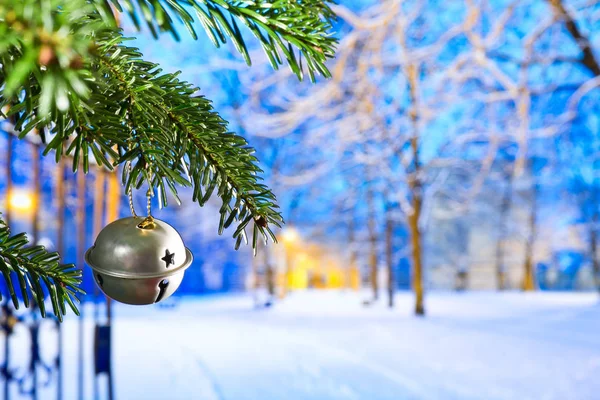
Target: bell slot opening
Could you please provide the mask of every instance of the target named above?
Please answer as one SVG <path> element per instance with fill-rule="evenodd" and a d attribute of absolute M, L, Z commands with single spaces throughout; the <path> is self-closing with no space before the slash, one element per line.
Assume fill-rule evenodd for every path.
<path fill-rule="evenodd" d="M 169 283 L 168 279 L 162 279 L 164 280 L 160 281 L 158 285 L 159 289 L 159 293 L 155 301 L 155 303 L 157 303 L 163 298 Z"/>
<path fill-rule="evenodd" d="M 104 286 L 103 285 L 103 279 L 101 275 L 100 274 L 96 274 L 96 279 L 100 287 Z"/>

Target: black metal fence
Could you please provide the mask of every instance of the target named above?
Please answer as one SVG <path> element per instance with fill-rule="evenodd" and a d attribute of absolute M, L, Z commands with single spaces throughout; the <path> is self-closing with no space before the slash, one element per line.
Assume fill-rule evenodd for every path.
<path fill-rule="evenodd" d="M 80 268 L 84 268 L 83 256 L 86 248 L 104 225 L 118 218 L 121 192 L 116 173 L 95 167 L 86 178 L 82 171 L 71 173 L 72 161 L 65 157 L 55 164 L 43 162 L 41 145 L 35 136 L 28 140 L 17 140 L 9 128 L 4 128 L 5 141 L 3 218 L 11 226 L 24 229 L 28 234 L 31 243 L 43 244 L 57 251 L 64 257 L 63 262 L 73 262 Z M 16 310 L 5 300 L 1 305 L 0 334 L 3 341 L 3 356 L 0 366 L 3 399 L 24 398 L 38 399 L 41 389 L 48 394 L 48 388 L 55 389 L 55 399 L 64 399 L 64 377 L 65 347 L 62 325 L 52 316 L 42 319 L 36 306 L 23 310 Z M 66 360 L 70 363 L 76 363 L 77 398 L 81 400 L 86 398 L 84 387 L 86 370 L 92 366 L 94 379 L 93 390 L 94 398 L 98 399 L 101 392 L 109 399 L 113 398 L 113 388 L 111 364 L 111 303 L 90 280 L 85 280 L 83 286 L 88 292 L 84 300 L 93 304 L 92 315 L 85 315 L 91 308 L 81 307 L 82 316 L 78 319 L 76 360 Z M 93 352 L 85 352 L 85 320 L 94 320 Z M 53 332 L 56 340 L 53 357 L 42 357 L 42 347 L 48 343 L 42 336 Z M 21 345 L 15 350 L 15 343 L 29 343 L 28 350 Z M 100 382 L 108 386 L 101 391 Z M 86 358 L 86 354 L 92 354 L 92 360 Z M 70 383 L 76 377 L 68 376 Z M 76 345 L 70 341 L 69 346 Z"/>

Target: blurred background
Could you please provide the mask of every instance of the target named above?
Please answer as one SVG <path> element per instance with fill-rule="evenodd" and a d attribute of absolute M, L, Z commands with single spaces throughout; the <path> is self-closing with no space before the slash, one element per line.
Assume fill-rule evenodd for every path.
<path fill-rule="evenodd" d="M 230 230 L 218 236 L 218 202 L 200 207 L 182 190 L 182 203 L 153 213 L 176 228 L 196 257 L 175 296 L 157 306 L 139 307 L 110 303 L 97 289 L 82 256 L 105 224 L 130 212 L 117 174 L 95 168 L 86 176 L 72 173 L 70 162 L 57 165 L 34 138 L 15 139 L 10 121 L 1 121 L 1 210 L 15 233 L 22 231 L 84 269 L 82 318 L 70 317 L 62 324 L 38 317 L 38 310 L 14 310 L 4 302 L 0 351 L 3 399 L 396 399 L 600 399 L 600 343 L 600 261 L 597 254 L 600 186 L 600 2 L 591 0 L 459 1 L 347 1 L 332 7 L 339 17 L 334 33 L 340 40 L 336 58 L 329 63 L 332 79 L 299 82 L 290 70 L 273 71 L 259 47 L 252 50 L 253 65 L 249 68 L 229 44 L 215 50 L 208 40 L 194 41 L 183 34 L 180 43 L 164 35 L 156 41 L 123 19 L 123 28 L 148 59 L 196 84 L 235 131 L 247 137 L 263 167 L 265 181 L 276 193 L 286 224 L 276 245 L 261 246 L 255 258 L 247 247 L 235 252 Z M 144 191 L 134 197 L 137 209 L 145 207 Z"/>

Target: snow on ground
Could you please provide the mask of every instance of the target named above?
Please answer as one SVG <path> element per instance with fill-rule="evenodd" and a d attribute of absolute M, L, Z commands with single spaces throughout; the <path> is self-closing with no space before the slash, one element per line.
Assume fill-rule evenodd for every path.
<path fill-rule="evenodd" d="M 269 309 L 255 309 L 249 296 L 243 295 L 186 299 L 173 308 L 115 306 L 113 362 L 116 400 L 178 400 L 300 400 L 357 399 L 376 400 L 425 399 L 561 399 L 600 399 L 600 305 L 594 293 L 429 293 L 427 301 L 428 317 L 419 319 L 411 314 L 412 298 L 409 293 L 398 293 L 396 309 L 386 309 L 384 302 L 368 307 L 362 305 L 363 293 L 322 292 L 297 292 Z M 64 383 L 65 399 L 76 399 L 76 358 L 78 321 L 72 317 L 64 323 L 65 353 Z M 86 338 L 85 399 L 93 399 L 91 352 L 92 321 L 85 320 Z M 15 359 L 10 362 L 17 365 L 27 346 L 15 344 Z M 54 399 L 56 390 L 52 386 L 40 392 L 40 399 Z M 50 347 L 55 340 L 47 339 Z"/>

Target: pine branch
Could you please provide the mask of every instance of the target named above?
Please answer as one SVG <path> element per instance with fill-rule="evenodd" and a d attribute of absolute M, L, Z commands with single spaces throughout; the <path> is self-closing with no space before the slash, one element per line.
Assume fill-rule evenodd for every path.
<path fill-rule="evenodd" d="M 85 94 L 67 90 L 66 108 L 59 100 L 47 101 L 46 87 L 55 88 L 74 72 L 72 63 L 47 66 L 34 63 L 29 68 L 32 73 L 21 80 L 15 91 L 26 95 L 19 97 L 0 94 L 0 106 L 10 105 L 6 115 L 16 119 L 16 128 L 22 138 L 34 128 L 43 134 L 42 140 L 46 143 L 45 155 L 54 150 L 57 161 L 61 157 L 66 143 L 66 154 L 73 156 L 73 171 L 83 165 L 84 172 L 88 172 L 90 155 L 101 165 L 112 168 L 130 161 L 133 169 L 123 168 L 123 180 L 126 192 L 131 186 L 139 188 L 146 183 L 152 189 L 158 189 L 159 199 L 164 206 L 167 202 L 167 187 L 178 201 L 177 186 L 193 186 L 193 199 L 203 205 L 215 192 L 222 200 L 219 233 L 237 221 L 234 233 L 237 248 L 246 237 L 246 228 L 253 229 L 252 245 L 255 250 L 259 233 L 267 240 L 275 238 L 269 225 L 281 226 L 282 219 L 275 203 L 275 196 L 266 186 L 258 182 L 260 170 L 252 150 L 243 138 L 227 131 L 226 122 L 215 112 L 207 99 L 196 95 L 197 89 L 188 83 L 179 81 L 176 74 L 163 74 L 156 64 L 144 61 L 138 50 L 123 45 L 124 38 L 115 29 L 101 28 L 94 33 L 94 43 L 85 48 L 86 56 L 75 71 L 84 76 Z M 15 72 L 15 60 L 9 53 L 1 54 L 6 66 L 0 74 L 0 84 L 10 79 Z M 29 50 L 21 38 L 12 52 L 22 54 Z M 96 24 L 100 17 L 92 10 L 85 18 L 88 24 Z M 53 53 L 58 53 L 60 49 L 51 48 Z"/>
<path fill-rule="evenodd" d="M 178 199 L 177 186 L 193 186 L 193 200 L 203 205 L 215 191 L 222 200 L 219 234 L 236 220 L 240 223 L 234 233 L 237 248 L 246 236 L 245 227 L 254 220 L 253 245 L 255 249 L 258 232 L 267 240 L 275 238 L 268 223 L 279 226 L 282 221 L 280 213 L 276 211 L 275 196 L 265 185 L 258 183 L 258 173 L 263 172 L 256 164 L 257 160 L 244 138 L 227 131 L 226 123 L 212 108 L 209 101 L 200 96 L 194 96 L 197 89 L 188 83 L 178 80 L 176 74 L 161 74 L 156 65 L 142 61 L 141 56 L 137 49 L 111 43 L 99 48 L 99 73 L 103 76 L 116 81 L 108 87 L 119 87 L 118 92 L 110 93 L 110 98 L 120 106 L 111 113 L 124 114 L 130 128 L 129 141 L 119 143 L 121 157 L 117 160 L 117 164 L 132 161 L 132 171 L 124 170 L 124 181 L 127 190 L 131 185 L 139 189 L 145 181 L 158 188 L 161 202 L 166 205 L 166 187 Z M 122 127 L 118 125 L 113 128 L 122 131 Z"/>
<path fill-rule="evenodd" d="M 127 13 L 138 30 L 141 28 L 140 14 L 153 36 L 157 37 L 159 32 L 169 32 L 178 40 L 179 36 L 174 23 L 177 20 L 185 25 L 188 31 L 194 39 L 198 38 L 195 23 L 199 22 L 212 43 L 217 47 L 230 39 L 249 66 L 251 62 L 246 42 L 239 25 L 244 25 L 259 42 L 268 57 L 273 68 L 277 69 L 283 64 L 284 59 L 299 79 L 303 78 L 304 67 L 301 59 L 305 60 L 310 79 L 314 81 L 317 73 L 330 78 L 330 73 L 325 65 L 326 60 L 333 57 L 337 40 L 330 36 L 331 24 L 335 17 L 326 0 L 311 0 L 301 1 L 293 0 L 259 1 L 243 0 L 120 0 L 103 0 L 102 16 L 110 16 L 111 22 L 116 23 L 118 13 Z M 195 12 L 196 18 L 191 14 Z"/>
<path fill-rule="evenodd" d="M 76 315 L 80 315 L 74 302 L 79 302 L 76 295 L 85 293 L 78 287 L 81 282 L 81 271 L 75 268 L 73 264 L 59 264 L 59 255 L 55 252 L 47 252 L 43 246 L 34 246 L 28 247 L 28 239 L 23 233 L 12 236 L 4 221 L 0 219 L 0 268 L 14 306 L 18 310 L 20 302 L 15 289 L 18 285 L 25 306 L 29 308 L 29 296 L 32 295 L 39 307 L 42 317 L 46 316 L 44 301 L 45 292 L 49 293 L 52 304 L 53 312 L 61 322 L 66 312 L 66 302 Z M 0 292 L 0 300 L 3 296 Z"/>
<path fill-rule="evenodd" d="M 56 161 L 66 154 L 72 155 L 74 172 L 82 165 L 85 173 L 89 170 L 90 154 L 99 165 L 112 169 L 129 162 L 133 168 L 122 168 L 125 190 L 147 184 L 152 192 L 157 188 L 161 204 L 167 204 L 167 187 L 177 200 L 177 186 L 192 186 L 194 200 L 202 205 L 216 193 L 221 199 L 219 233 L 236 222 L 236 250 L 247 237 L 246 229 L 252 229 L 252 247 L 256 252 L 258 236 L 276 241 L 270 225 L 280 226 L 283 221 L 273 193 L 259 181 L 261 172 L 253 150 L 243 138 L 228 131 L 226 122 L 213 110 L 209 100 L 197 95 L 197 89 L 174 74 L 163 74 L 156 64 L 145 62 L 138 50 L 122 44 L 126 40 L 114 26 L 115 15 L 111 6 L 129 13 L 137 26 L 138 6 L 154 34 L 158 28 L 176 33 L 171 13 L 181 19 L 195 38 L 192 18 L 184 6 L 194 9 L 207 34 L 217 45 L 229 37 L 249 63 L 249 55 L 237 23 L 243 22 L 259 40 L 275 68 L 282 64 L 280 51 L 299 78 L 303 77 L 300 55 L 305 57 L 311 80 L 316 72 L 330 76 L 323 62 L 332 55 L 335 42 L 327 33 L 333 15 L 323 0 L 265 2 L 210 0 L 110 0 L 23 0 L 0 4 L 0 117 L 13 119 L 20 139 L 35 128 L 46 146 L 44 155 L 54 150 Z M 55 315 L 61 320 L 66 311 L 66 303 L 76 314 L 81 272 L 71 264 L 60 265 L 58 253 L 50 253 L 40 246 L 27 247 L 28 241 L 24 234 L 11 236 L 8 227 L 0 219 L 0 268 L 15 308 L 19 306 L 16 278 L 26 308 L 31 293 L 45 317 L 44 295 L 48 292 Z"/>

